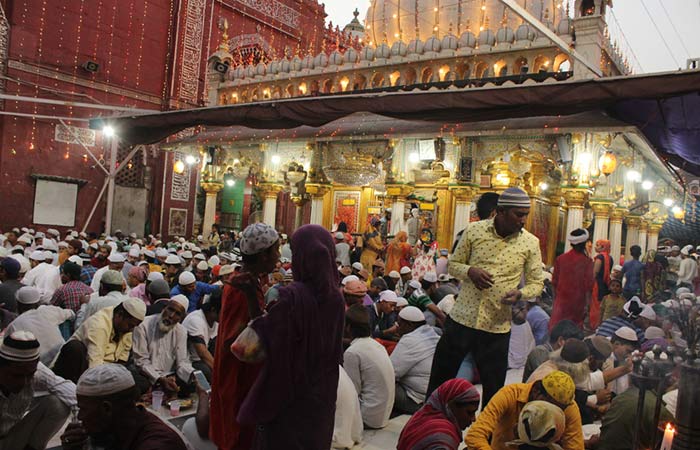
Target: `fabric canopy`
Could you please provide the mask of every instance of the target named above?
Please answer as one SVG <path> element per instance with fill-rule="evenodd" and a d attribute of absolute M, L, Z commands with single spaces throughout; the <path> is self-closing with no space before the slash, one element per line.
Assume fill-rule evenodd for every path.
<path fill-rule="evenodd" d="M 537 84 L 508 85 L 463 89 L 449 88 L 442 90 L 319 96 L 277 100 L 254 103 L 172 111 L 163 113 L 92 120 L 90 126 L 97 128 L 108 122 L 113 126 L 122 140 L 131 145 L 156 143 L 181 130 L 194 126 L 242 126 L 257 129 L 285 129 L 306 126 L 318 127 L 357 112 L 368 112 L 397 119 L 455 124 L 532 117 L 554 117 L 592 111 L 602 111 L 617 119 L 638 127 L 662 158 L 695 175 L 700 175 L 700 152 L 697 148 L 700 135 L 700 70 L 658 74 L 573 81 L 547 81 Z"/>

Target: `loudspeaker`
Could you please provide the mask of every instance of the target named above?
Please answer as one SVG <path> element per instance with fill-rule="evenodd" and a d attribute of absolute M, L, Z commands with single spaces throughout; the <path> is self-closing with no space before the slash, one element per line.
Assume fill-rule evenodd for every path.
<path fill-rule="evenodd" d="M 99 64 L 97 62 L 90 60 L 88 60 L 81 66 L 85 71 L 89 72 L 94 73 L 98 72 L 99 68 Z"/>
<path fill-rule="evenodd" d="M 215 62 L 213 66 L 214 71 L 215 71 L 223 75 L 224 73 L 225 75 L 229 68 L 229 65 L 226 63 L 219 62 Z"/>

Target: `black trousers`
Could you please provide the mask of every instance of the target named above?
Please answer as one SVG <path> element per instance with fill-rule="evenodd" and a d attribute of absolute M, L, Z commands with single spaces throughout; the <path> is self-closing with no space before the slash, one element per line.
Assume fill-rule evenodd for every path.
<path fill-rule="evenodd" d="M 445 381 L 452 379 L 457 375 L 461 363 L 468 353 L 472 353 L 479 373 L 483 388 L 482 405 L 482 411 L 495 393 L 504 386 L 508 363 L 508 356 L 510 333 L 491 333 L 467 327 L 456 322 L 448 316 L 445 323 L 443 335 L 438 342 L 432 365 L 430 380 L 426 398 Z"/>
<path fill-rule="evenodd" d="M 88 369 L 87 348 L 82 342 L 75 340 L 70 340 L 63 345 L 53 367 L 53 371 L 56 375 L 60 376 L 77 384 L 79 377 Z"/>

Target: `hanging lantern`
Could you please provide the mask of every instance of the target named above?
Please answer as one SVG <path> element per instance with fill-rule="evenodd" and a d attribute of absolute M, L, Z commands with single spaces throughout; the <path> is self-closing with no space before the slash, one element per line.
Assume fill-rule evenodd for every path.
<path fill-rule="evenodd" d="M 174 172 L 178 174 L 182 174 L 185 170 L 185 164 L 183 161 L 179 160 L 178 160 L 174 162 L 173 168 Z"/>
<path fill-rule="evenodd" d="M 607 176 L 611 174 L 615 171 L 617 164 L 617 159 L 614 153 L 610 151 L 606 151 L 600 159 L 599 162 L 599 166 L 601 173 Z"/>

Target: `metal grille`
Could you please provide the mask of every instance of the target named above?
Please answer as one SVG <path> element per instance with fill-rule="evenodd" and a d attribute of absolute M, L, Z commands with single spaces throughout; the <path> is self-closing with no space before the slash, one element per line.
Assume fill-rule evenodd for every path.
<path fill-rule="evenodd" d="M 144 188 L 144 176 L 143 153 L 142 151 L 137 151 L 130 160 L 124 162 L 125 167 L 121 168 L 116 177 L 116 184 L 127 187 Z M 120 145 L 117 153 L 119 162 L 123 161 L 129 154 L 132 150 L 132 146 L 124 146 Z"/>

